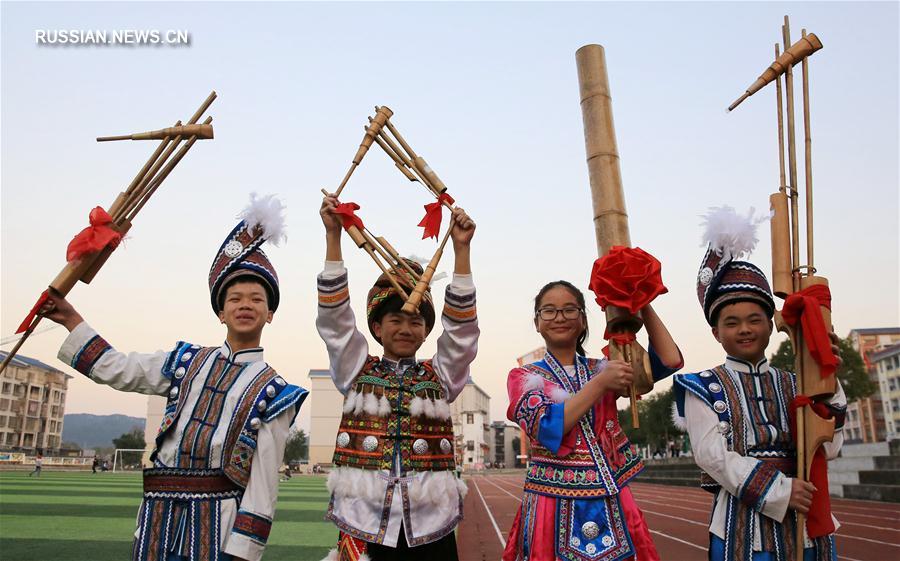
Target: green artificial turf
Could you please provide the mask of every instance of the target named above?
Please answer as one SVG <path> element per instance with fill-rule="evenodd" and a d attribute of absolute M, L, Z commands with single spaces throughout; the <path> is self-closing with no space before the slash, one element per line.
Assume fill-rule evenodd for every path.
<path fill-rule="evenodd" d="M 138 473 L 117 473 L 63 472 L 46 469 L 40 478 L 29 478 L 27 472 L 0 472 L 0 561 L 80 561 L 88 559 L 95 561 L 121 561 L 129 559 L 137 511 L 141 498 L 141 479 Z M 329 501 L 324 476 L 298 476 L 287 482 L 281 482 L 275 519 L 263 560 L 268 561 L 316 561 L 322 559 L 336 542 L 337 527 L 323 519 Z"/>

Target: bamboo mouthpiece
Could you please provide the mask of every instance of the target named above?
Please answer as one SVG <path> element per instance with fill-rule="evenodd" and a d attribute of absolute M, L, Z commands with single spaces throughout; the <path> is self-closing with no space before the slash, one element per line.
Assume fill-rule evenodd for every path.
<path fill-rule="evenodd" d="M 99 137 L 95 140 L 99 142 L 126 140 L 162 140 L 168 137 L 181 136 L 188 137 L 195 136 L 199 139 L 213 139 L 214 137 L 212 125 L 206 124 L 192 124 L 180 126 L 170 127 L 158 130 L 127 135 Z"/>
<path fill-rule="evenodd" d="M 747 98 L 755 93 L 784 73 L 803 59 L 823 48 L 823 44 L 815 34 L 811 33 L 803 37 L 786 50 L 775 60 L 739 98 L 727 108 L 730 112 Z"/>

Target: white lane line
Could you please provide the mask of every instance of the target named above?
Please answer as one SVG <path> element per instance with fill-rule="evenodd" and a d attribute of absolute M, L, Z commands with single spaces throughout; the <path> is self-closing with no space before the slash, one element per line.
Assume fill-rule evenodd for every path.
<path fill-rule="evenodd" d="M 474 485 L 483 505 L 485 509 L 488 514 L 492 524 L 496 532 L 499 541 L 501 545 L 501 547 L 505 546 L 504 539 L 495 519 L 494 518 L 474 477 L 471 480 Z"/>
<path fill-rule="evenodd" d="M 891 531 L 900 532 L 900 529 L 896 528 L 887 527 L 875 526 L 869 524 L 855 523 L 843 521 L 839 521 L 841 526 L 858 526 L 871 529 L 887 531 Z"/>
<path fill-rule="evenodd" d="M 889 546 L 891 547 L 900 548 L 900 544 L 887 542 L 856 536 L 849 534 L 837 533 L 836 535 L 843 539 L 852 539 Z"/>
<path fill-rule="evenodd" d="M 863 561 L 858 559 L 857 559 L 844 556 L 845 555 L 838 555 L 838 560 L 853 561 Z"/>
<path fill-rule="evenodd" d="M 521 503 L 522 499 L 514 495 L 505 489 L 501 487 L 495 483 L 489 478 L 485 478 L 485 481 L 489 483 L 501 491 L 505 493 L 516 500 Z"/>
<path fill-rule="evenodd" d="M 655 534 L 674 541 L 699 549 L 703 551 L 707 551 L 707 547 L 701 546 L 664 533 L 656 530 L 650 529 L 650 533 Z M 851 561 L 856 561 L 855 559 Z"/>
<path fill-rule="evenodd" d="M 706 523 L 694 521 L 692 520 L 670 515 L 658 512 L 645 509 L 641 509 L 643 513 L 649 514 L 653 514 L 685 522 L 696 525 L 707 527 Z"/>

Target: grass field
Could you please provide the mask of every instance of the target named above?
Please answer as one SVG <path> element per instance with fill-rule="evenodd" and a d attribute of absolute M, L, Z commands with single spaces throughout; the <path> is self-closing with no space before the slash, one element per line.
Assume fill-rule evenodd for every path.
<path fill-rule="evenodd" d="M 82 561 L 88 559 L 99 561 L 122 561 L 130 558 L 132 537 L 141 496 L 141 476 L 136 473 L 121 474 L 80 472 L 55 472 L 46 470 L 40 478 L 29 478 L 26 472 L 0 472 L 0 558 L 4 561 Z M 336 542 L 337 530 L 333 524 L 322 520 L 329 500 L 324 477 L 302 476 L 281 484 L 275 521 L 264 557 L 265 561 L 310 561 L 322 559 Z"/>

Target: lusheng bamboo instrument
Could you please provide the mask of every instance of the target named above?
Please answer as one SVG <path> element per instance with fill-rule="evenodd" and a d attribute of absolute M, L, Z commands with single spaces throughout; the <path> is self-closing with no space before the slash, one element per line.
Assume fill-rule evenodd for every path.
<path fill-rule="evenodd" d="M 415 153 L 391 121 L 394 112 L 386 106 L 376 106 L 374 116 L 368 118 L 369 123 L 365 128 L 365 134 L 347 172 L 333 195 L 338 198 L 355 170 L 360 164 L 374 142 L 391 158 L 395 165 L 408 180 L 421 183 L 441 204 L 453 211 L 453 201 L 446 196 L 447 187 L 422 157 Z M 402 312 L 413 313 L 417 311 L 434 275 L 455 222 L 451 217 L 448 227 L 436 251 L 419 276 L 384 238 L 374 236 L 366 229 L 351 225 L 346 229 L 351 239 L 373 259 L 378 267 L 387 275 L 394 288 L 405 300 Z M 408 275 L 414 279 L 416 285 L 408 292 L 387 273 L 392 270 L 397 275 Z M 328 196 L 328 192 L 323 188 L 322 193 Z"/>
<path fill-rule="evenodd" d="M 610 91 L 603 47 L 599 45 L 586 45 L 576 51 L 576 56 L 588 167 L 593 207 L 596 239 L 599 255 L 605 256 L 613 246 L 631 246 L 613 119 Z M 639 427 L 639 418 L 637 408 L 637 396 L 648 393 L 653 387 L 649 355 L 636 341 L 622 345 L 611 339 L 609 345 L 609 358 L 626 361 L 634 368 L 634 382 L 630 389 L 630 396 L 633 427 Z M 639 314 L 632 314 L 627 310 L 613 306 L 606 306 L 607 331 L 611 334 L 622 333 L 635 334 L 644 324 Z"/>
<path fill-rule="evenodd" d="M 123 236 L 128 232 L 137 214 L 198 139 L 213 139 L 212 117 L 208 117 L 202 124 L 196 124 L 216 98 L 216 92 L 211 92 L 185 126 L 180 120 L 172 127 L 150 132 L 111 137 L 99 137 L 96 141 L 123 140 L 160 140 L 159 144 L 150 157 L 124 191 L 117 196 L 107 211 L 113 221 L 108 226 Z M 68 262 L 48 287 L 62 296 L 66 296 L 79 280 L 89 284 L 114 250 L 109 245 L 102 250 L 84 255 L 80 259 Z M 0 365 L 0 373 L 4 370 L 43 317 L 36 314 L 22 336 Z"/>
<path fill-rule="evenodd" d="M 808 71 L 808 57 L 823 47 L 821 41 L 814 35 L 803 30 L 801 39 L 792 45 L 790 41 L 789 19 L 785 16 L 782 28 L 782 38 L 786 49 L 781 55 L 779 45 L 775 46 L 775 60 L 744 94 L 730 106 L 729 110 L 772 81 L 776 81 L 780 190 L 769 197 L 773 215 L 771 223 L 773 272 L 773 290 L 776 296 L 785 299 L 792 294 L 815 285 L 828 285 L 827 279 L 815 275 L 814 256 L 812 177 Z M 823 378 L 819 366 L 813 358 L 799 326 L 793 327 L 786 325 L 779 311 L 775 318 L 778 329 L 788 334 L 795 352 L 795 363 L 797 394 L 816 400 L 827 399 L 836 392 L 836 376 L 832 374 Z M 798 408 L 796 417 L 797 477 L 808 482 L 814 454 L 822 444 L 833 440 L 836 420 L 822 418 L 813 411 L 812 406 Z M 802 93 L 805 153 L 806 264 L 802 264 L 800 252 L 800 221 L 794 109 L 793 68 L 797 63 L 802 63 Z M 798 561 L 803 559 L 805 515 L 798 513 L 796 552 Z M 822 316 L 828 329 L 832 330 L 830 309 L 821 306 Z M 784 115 L 785 109 L 787 121 L 787 142 L 785 147 Z M 788 158 L 788 173 L 786 178 L 784 164 L 786 151 Z"/>

